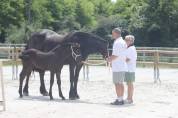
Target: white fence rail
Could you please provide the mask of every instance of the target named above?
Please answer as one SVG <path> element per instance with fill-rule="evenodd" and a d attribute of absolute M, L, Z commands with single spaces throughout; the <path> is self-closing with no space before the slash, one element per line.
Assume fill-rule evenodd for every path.
<path fill-rule="evenodd" d="M 178 67 L 178 48 L 159 47 L 137 47 L 138 58 L 137 63 L 138 64 L 145 65 L 149 65 L 153 66 L 154 70 L 154 76 L 155 80 L 159 79 L 159 68 L 160 66 L 173 67 Z M 18 63 L 19 59 L 18 57 L 21 52 L 24 48 L 25 44 L 0 44 L 0 59 L 7 59 L 11 61 L 12 63 L 12 79 L 17 79 L 18 77 L 17 72 L 18 74 Z M 93 54 L 95 55 L 90 55 L 87 62 L 94 63 L 93 65 L 98 65 L 95 63 L 101 63 L 103 60 L 101 55 Z M 84 76 L 88 78 L 89 76 L 89 70 L 86 69 L 90 69 L 89 68 L 87 64 L 84 71 Z M 112 51 L 110 48 L 108 51 Z"/>

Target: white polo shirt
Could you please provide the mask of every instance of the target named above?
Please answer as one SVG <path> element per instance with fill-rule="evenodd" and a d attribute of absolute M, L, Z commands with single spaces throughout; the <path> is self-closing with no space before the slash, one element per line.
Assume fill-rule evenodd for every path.
<path fill-rule="evenodd" d="M 127 46 L 125 42 L 122 37 L 119 38 L 114 41 L 113 48 L 112 56 L 113 55 L 118 56 L 118 58 L 112 61 L 112 71 L 115 72 L 126 72 L 127 70 L 126 57 L 125 52 L 127 48 Z"/>
<path fill-rule="evenodd" d="M 135 46 L 129 46 L 131 47 L 127 48 L 126 53 L 126 57 L 130 59 L 130 60 L 131 61 L 127 62 L 128 72 L 135 72 L 136 68 L 136 66 L 137 54 Z"/>

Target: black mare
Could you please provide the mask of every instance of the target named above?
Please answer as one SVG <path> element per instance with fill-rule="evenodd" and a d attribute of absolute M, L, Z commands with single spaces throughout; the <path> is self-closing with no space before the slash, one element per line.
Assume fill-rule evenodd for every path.
<path fill-rule="evenodd" d="M 108 54 L 107 50 L 108 44 L 107 42 L 100 37 L 90 33 L 82 32 L 74 32 L 70 33 L 64 37 L 58 36 L 58 34 L 54 32 L 54 33 L 53 37 L 48 36 L 47 37 L 48 33 L 35 32 L 37 33 L 32 34 L 27 45 L 26 49 L 32 48 L 36 48 L 40 50 L 45 52 L 48 51 L 57 45 L 61 43 L 72 42 L 79 43 L 82 57 L 82 60 L 85 61 L 89 55 L 95 53 L 99 53 L 103 55 L 103 58 L 107 58 Z M 81 62 L 81 64 L 77 64 L 73 58 L 70 57 L 65 60 L 65 64 L 63 65 L 69 64 L 70 76 L 70 86 L 69 99 L 79 99 L 79 96 L 77 90 L 77 86 L 79 74 L 81 69 L 83 65 Z M 40 83 L 41 83 L 40 87 L 40 91 L 43 95 L 47 95 L 47 92 L 45 86 L 44 79 L 44 75 L 45 71 L 41 71 L 43 70 L 39 71 L 40 75 Z M 28 94 L 28 82 L 26 82 L 23 92 Z"/>

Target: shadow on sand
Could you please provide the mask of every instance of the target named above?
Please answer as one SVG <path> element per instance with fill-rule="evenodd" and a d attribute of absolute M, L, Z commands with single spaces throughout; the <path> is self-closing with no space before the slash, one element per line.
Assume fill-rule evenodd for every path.
<path fill-rule="evenodd" d="M 25 96 L 22 98 L 18 98 L 15 100 L 22 100 L 31 101 L 35 101 L 50 102 L 65 103 L 69 103 L 78 104 L 76 103 L 84 104 L 95 105 L 99 105 L 106 106 L 114 108 L 123 107 L 128 107 L 135 106 L 135 104 L 130 104 L 118 106 L 114 105 L 109 104 L 111 103 L 108 103 L 104 102 L 106 103 L 102 102 L 104 103 L 98 102 L 93 102 L 85 100 L 71 100 L 67 99 L 65 100 L 57 99 L 51 100 L 50 101 L 49 96 Z"/>

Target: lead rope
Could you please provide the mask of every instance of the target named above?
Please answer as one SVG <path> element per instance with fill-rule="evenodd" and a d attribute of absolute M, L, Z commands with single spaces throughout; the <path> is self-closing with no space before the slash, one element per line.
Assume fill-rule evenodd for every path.
<path fill-rule="evenodd" d="M 82 61 L 82 63 L 87 65 L 94 66 L 99 66 L 104 64 L 107 65 L 107 61 L 104 61 L 100 63 L 95 64 L 91 63 L 89 63 L 86 61 Z"/>
<path fill-rule="evenodd" d="M 108 62 L 104 60 L 103 62 L 95 64 L 91 63 L 89 63 L 86 61 L 82 61 L 83 64 L 93 66 L 97 66 L 104 65 L 104 63 L 107 68 L 108 66 L 108 70 L 110 73 L 111 69 L 111 63 Z M 71 45 L 72 56 L 75 60 L 76 61 L 78 60 L 76 59 L 80 56 L 82 55 L 80 55 L 75 53 L 75 51 L 74 51 L 72 46 Z M 109 54 L 108 52 L 108 56 L 109 58 Z"/>

